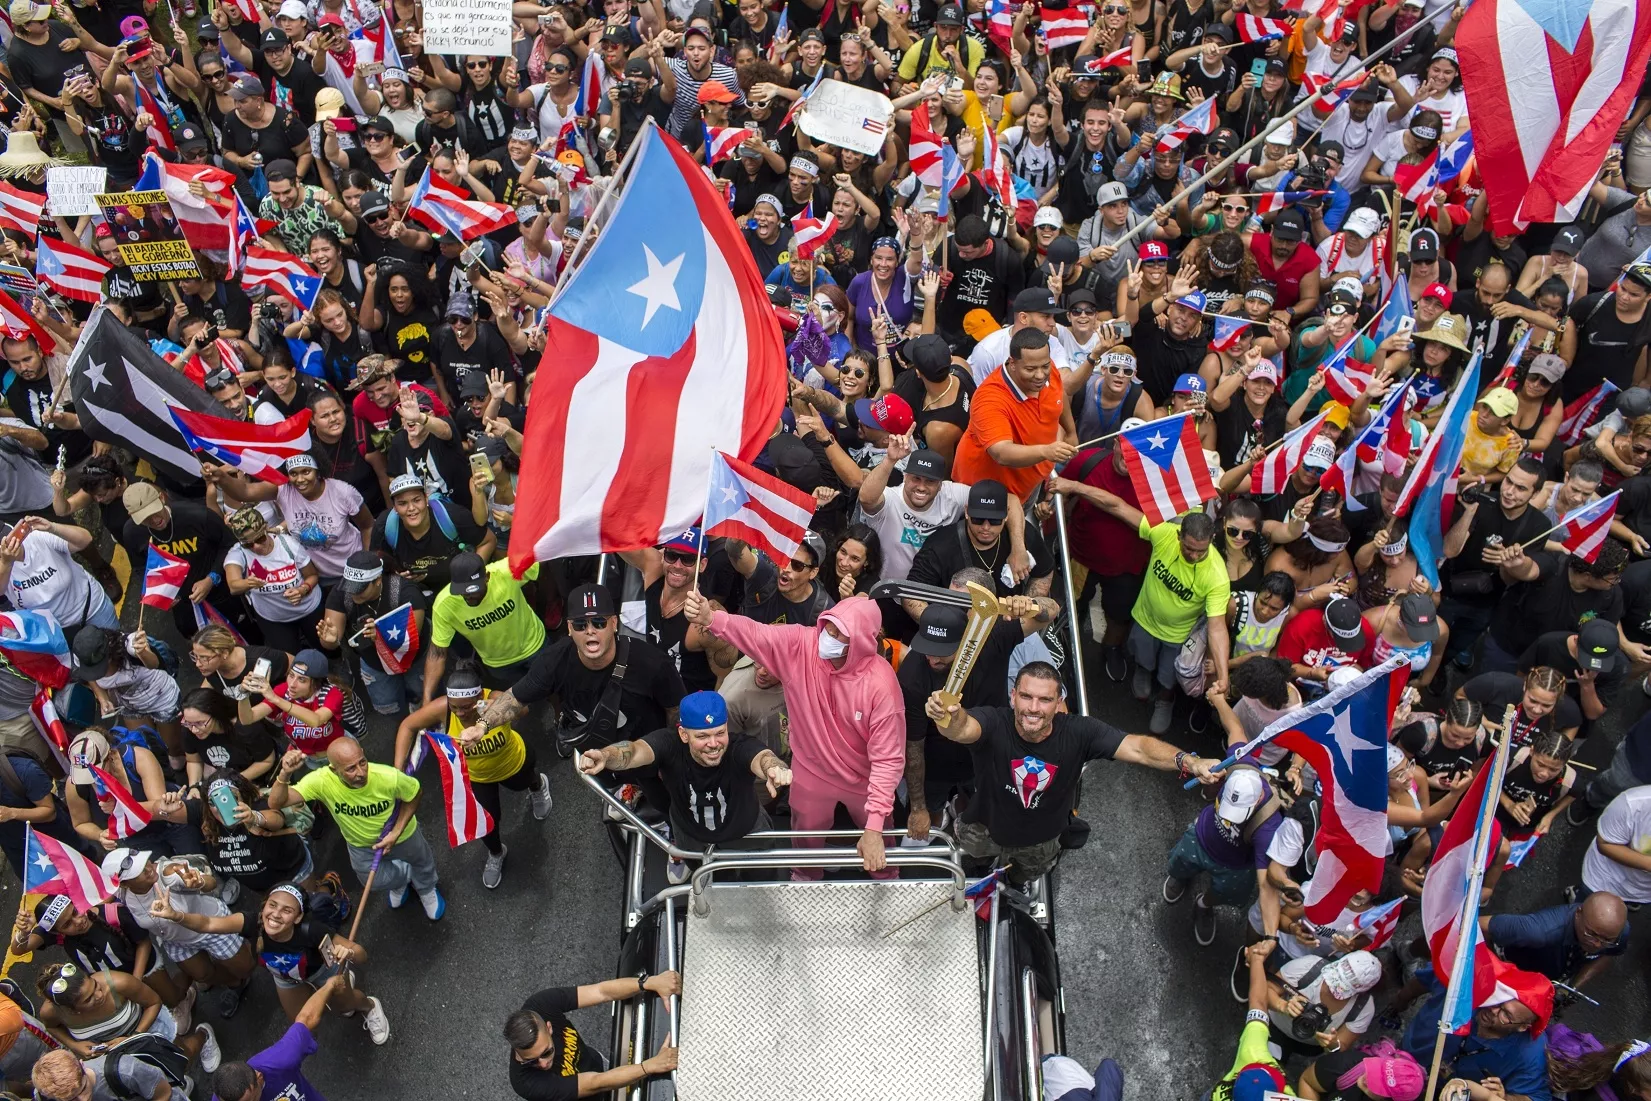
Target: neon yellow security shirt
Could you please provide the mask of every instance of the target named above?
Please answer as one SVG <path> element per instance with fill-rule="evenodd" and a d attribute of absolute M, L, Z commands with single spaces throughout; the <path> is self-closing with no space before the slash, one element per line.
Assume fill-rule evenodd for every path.
<path fill-rule="evenodd" d="M 488 667 L 499 668 L 530 658 L 543 646 L 546 636 L 544 625 L 523 595 L 521 582 L 511 576 L 507 561 L 501 560 L 487 565 L 488 587 L 480 603 L 474 607 L 445 586 L 432 601 L 433 645 L 444 649 L 450 646 L 455 634 L 462 634 L 471 642 L 482 662 Z M 523 580 L 535 579 L 539 574 L 536 563 L 523 575 Z"/>
<path fill-rule="evenodd" d="M 1232 1086 L 1238 1074 L 1246 1067 L 1257 1063 L 1269 1065 L 1281 1069 L 1268 1048 L 1269 1029 L 1265 1021 L 1248 1021 L 1242 1031 L 1234 1063 L 1227 1075 L 1212 1091 L 1212 1101 L 1230 1101 L 1232 1094 Z M 1291 1094 L 1296 1092 L 1287 1085 L 1283 1092 Z"/>
<path fill-rule="evenodd" d="M 329 766 L 310 772 L 292 786 L 308 801 L 322 803 L 333 816 L 346 843 L 355 848 L 367 848 L 376 843 L 390 816 L 398 811 L 397 804 L 411 800 L 419 794 L 420 784 L 417 779 L 388 765 L 369 763 L 366 783 L 360 788 L 351 788 Z M 416 814 L 409 821 L 397 841 L 406 840 L 417 828 Z"/>
<path fill-rule="evenodd" d="M 1173 645 L 1185 642 L 1201 614 L 1213 619 L 1225 616 L 1230 596 L 1230 584 L 1224 560 L 1213 545 L 1203 559 L 1196 563 L 1187 563 L 1180 553 L 1178 523 L 1166 522 L 1152 527 L 1143 516 L 1138 535 L 1152 544 L 1152 554 L 1132 616 L 1135 622 L 1156 639 Z"/>

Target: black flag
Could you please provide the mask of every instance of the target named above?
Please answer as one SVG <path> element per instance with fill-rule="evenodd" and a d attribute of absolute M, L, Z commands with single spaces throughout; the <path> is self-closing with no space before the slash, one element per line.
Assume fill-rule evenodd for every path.
<path fill-rule="evenodd" d="M 127 328 L 105 308 L 93 313 L 70 360 L 71 391 L 83 431 L 92 439 L 131 448 L 179 479 L 200 479 L 202 469 L 167 410 L 168 406 L 223 417 L 227 411 L 183 373 L 157 356 L 139 332 Z"/>

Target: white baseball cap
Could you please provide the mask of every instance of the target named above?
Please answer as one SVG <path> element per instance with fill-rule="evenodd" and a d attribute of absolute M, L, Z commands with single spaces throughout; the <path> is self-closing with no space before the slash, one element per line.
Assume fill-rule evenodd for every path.
<path fill-rule="evenodd" d="M 1033 220 L 1033 228 L 1046 227 L 1063 228 L 1064 222 L 1061 213 L 1058 209 L 1052 206 L 1043 206 L 1038 209 Z"/>
<path fill-rule="evenodd" d="M 1263 789 L 1263 783 L 1259 773 L 1252 769 L 1241 769 L 1228 777 L 1223 786 L 1217 807 L 1219 818 L 1231 823 L 1241 823 L 1247 820 L 1251 813 L 1261 800 Z"/>
<path fill-rule="evenodd" d="M 1325 966 L 1321 973 L 1324 986 L 1336 999 L 1345 1000 L 1374 989 L 1381 980 L 1382 970 L 1380 962 L 1368 951 L 1360 950 L 1351 953 Z"/>
<path fill-rule="evenodd" d="M 1363 238 L 1371 238 L 1380 228 L 1380 218 L 1374 210 L 1368 207 L 1361 207 L 1348 214 L 1343 227 L 1346 231 L 1354 233 Z"/>

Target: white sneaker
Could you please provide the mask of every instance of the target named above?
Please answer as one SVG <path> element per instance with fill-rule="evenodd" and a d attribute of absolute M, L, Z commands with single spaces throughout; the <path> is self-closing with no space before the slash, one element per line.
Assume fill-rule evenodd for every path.
<path fill-rule="evenodd" d="M 189 989 L 177 1006 L 171 1010 L 175 1024 L 176 1034 L 186 1034 L 190 1031 L 192 1020 L 192 1013 L 197 997 L 197 989 L 191 984 Z"/>
<path fill-rule="evenodd" d="M 505 859 L 508 853 L 508 847 L 501 844 L 499 854 L 488 853 L 486 860 L 482 878 L 483 886 L 488 889 L 496 889 L 502 881 L 502 875 Z"/>
<path fill-rule="evenodd" d="M 546 819 L 551 811 L 553 803 L 547 774 L 539 773 L 539 784 L 532 792 L 530 796 L 530 812 L 536 820 L 542 821 Z"/>
<path fill-rule="evenodd" d="M 428 918 L 433 921 L 440 920 L 445 913 L 446 905 L 445 900 L 437 888 L 427 892 L 419 892 L 420 901 Z"/>
<path fill-rule="evenodd" d="M 369 997 L 369 1006 L 364 1017 L 364 1026 L 369 1033 L 370 1038 L 375 1045 L 384 1045 L 390 1037 L 390 1027 L 387 1017 L 382 1008 L 380 1000 L 375 997 Z"/>
<path fill-rule="evenodd" d="M 214 1031 L 209 1024 L 202 1023 L 193 1030 L 204 1035 L 204 1042 L 198 1056 L 201 1068 L 208 1074 L 213 1074 L 220 1066 L 222 1053 Z"/>
<path fill-rule="evenodd" d="M 406 900 L 409 888 L 409 884 L 403 884 L 401 887 L 390 890 L 387 894 L 388 904 L 391 909 L 397 909 L 404 905 Z"/>
<path fill-rule="evenodd" d="M 677 885 L 687 881 L 690 873 L 687 864 L 681 860 L 673 858 L 668 862 L 667 871 L 667 879 L 670 884 Z"/>

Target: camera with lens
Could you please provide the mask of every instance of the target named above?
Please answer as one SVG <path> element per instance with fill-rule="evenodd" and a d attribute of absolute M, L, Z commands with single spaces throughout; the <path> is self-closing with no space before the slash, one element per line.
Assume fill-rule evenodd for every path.
<path fill-rule="evenodd" d="M 1296 182 L 1302 190 L 1329 190 L 1330 175 L 1328 163 L 1322 158 L 1315 158 L 1296 171 Z"/>
<path fill-rule="evenodd" d="M 259 307 L 259 315 L 264 318 L 274 320 L 283 317 L 283 308 L 281 303 L 276 300 L 270 299 L 263 302 Z"/>
<path fill-rule="evenodd" d="M 1498 503 L 1498 494 L 1488 486 L 1481 484 L 1461 493 L 1460 496 L 1464 504 L 1473 504 L 1488 505 Z"/>
<path fill-rule="evenodd" d="M 1293 1039 L 1307 1043 L 1314 1042 L 1318 1033 L 1326 1031 L 1331 1023 L 1331 1013 L 1321 1004 L 1308 1004 L 1299 1015 L 1292 1019 L 1290 1028 Z"/>

